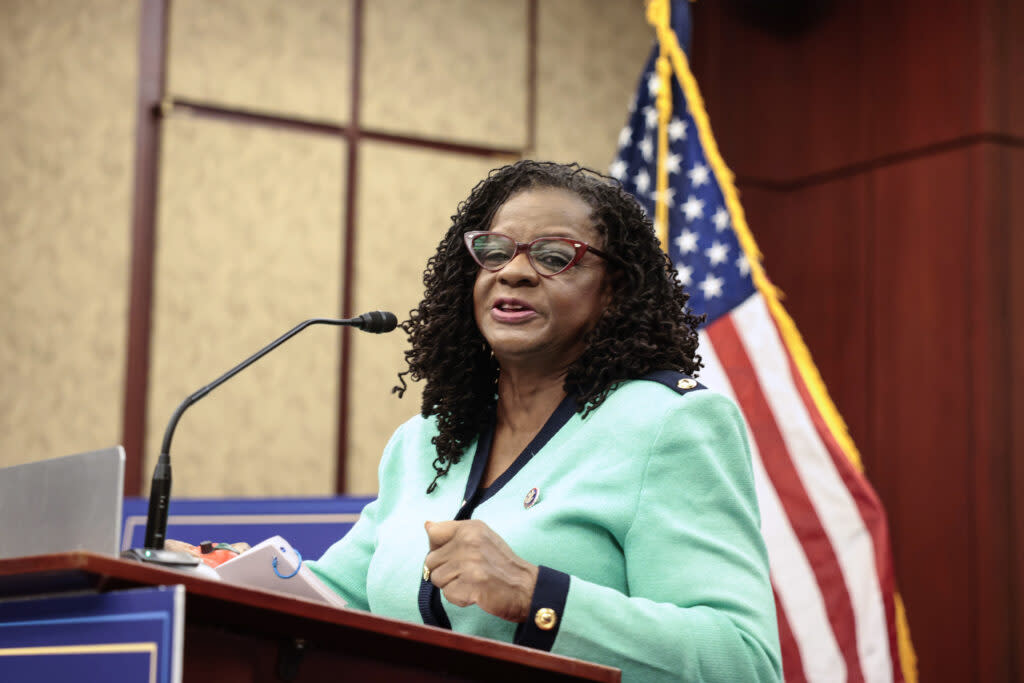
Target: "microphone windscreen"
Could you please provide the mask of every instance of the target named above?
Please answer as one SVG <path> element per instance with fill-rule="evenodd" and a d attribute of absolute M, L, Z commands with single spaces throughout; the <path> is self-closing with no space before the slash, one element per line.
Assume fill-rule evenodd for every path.
<path fill-rule="evenodd" d="M 374 333 L 385 333 L 394 330 L 397 326 L 397 317 L 393 313 L 386 311 L 372 311 L 358 316 L 361 323 L 359 326 L 363 331 Z"/>

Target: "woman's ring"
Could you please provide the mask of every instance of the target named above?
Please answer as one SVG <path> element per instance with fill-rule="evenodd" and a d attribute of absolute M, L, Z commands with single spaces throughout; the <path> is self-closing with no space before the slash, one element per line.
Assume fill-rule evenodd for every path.
<path fill-rule="evenodd" d="M 430 581 L 431 570 L 424 564 L 422 574 L 422 578 L 424 582 Z"/>

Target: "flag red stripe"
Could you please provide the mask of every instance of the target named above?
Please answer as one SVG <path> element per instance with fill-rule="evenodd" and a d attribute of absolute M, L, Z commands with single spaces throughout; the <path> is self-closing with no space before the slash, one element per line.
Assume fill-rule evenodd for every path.
<path fill-rule="evenodd" d="M 828 617 L 847 668 L 847 680 L 856 683 L 864 682 L 858 651 L 854 610 L 837 557 L 821 522 L 792 462 L 775 417 L 765 397 L 753 367 L 730 316 L 726 314 L 707 328 L 707 333 L 715 348 L 758 447 L 766 471 L 810 563 L 821 591 Z"/>
<path fill-rule="evenodd" d="M 778 624 L 784 679 L 788 683 L 807 683 L 807 677 L 802 665 L 799 643 L 792 632 L 786 615 L 778 598 L 778 593 L 773 584 L 773 588 Z"/>
<path fill-rule="evenodd" d="M 796 386 L 817 431 L 824 443 L 831 459 L 845 486 L 849 490 L 864 523 L 870 534 L 873 544 L 876 568 L 885 610 L 890 653 L 893 664 L 894 683 L 904 683 L 899 653 L 894 601 L 895 587 L 889 541 L 887 521 L 881 502 L 862 474 L 856 470 L 848 458 L 815 404 L 806 383 L 798 370 L 792 357 L 787 352 L 787 358 Z"/>

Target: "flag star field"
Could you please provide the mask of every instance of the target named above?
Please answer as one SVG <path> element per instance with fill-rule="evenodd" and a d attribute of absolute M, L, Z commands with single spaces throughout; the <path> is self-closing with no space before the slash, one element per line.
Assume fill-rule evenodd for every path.
<path fill-rule="evenodd" d="M 669 183 L 665 197 L 668 208 L 668 253 L 691 297 L 689 305 L 696 314 L 707 314 L 706 326 L 749 297 L 756 291 L 750 275 L 750 269 L 732 229 L 723 193 L 712 174 L 696 134 L 696 127 L 689 110 L 675 111 L 668 125 L 669 153 L 666 162 Z M 653 217 L 656 197 L 658 116 L 655 101 L 659 78 L 654 72 L 654 56 L 648 61 L 642 78 L 647 84 L 631 107 L 629 120 L 620 133 L 618 154 L 610 169 L 611 175 L 620 181 L 625 189 L 637 197 L 649 215 Z M 673 102 L 677 105 L 685 102 L 679 84 L 672 79 Z"/>

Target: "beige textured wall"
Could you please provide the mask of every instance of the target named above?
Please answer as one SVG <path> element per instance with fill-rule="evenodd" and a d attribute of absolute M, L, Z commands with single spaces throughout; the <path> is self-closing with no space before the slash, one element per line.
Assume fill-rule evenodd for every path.
<path fill-rule="evenodd" d="M 4 0 L 0 4 L 0 330 L 0 466 L 41 459 L 115 444 L 120 442 L 129 268 L 131 196 L 138 11 L 137 3 L 109 0 L 81 3 Z"/>
<path fill-rule="evenodd" d="M 248 110 L 281 113 L 303 118 L 343 123 L 349 119 L 350 110 L 352 0 L 303 0 L 299 3 L 271 0 L 171 0 L 168 72 L 168 91 L 176 96 Z"/>
<path fill-rule="evenodd" d="M 626 112 L 654 38 L 653 30 L 646 23 L 641 2 L 622 0 L 543 0 L 539 6 L 537 87 L 536 157 L 564 162 L 576 161 L 605 173 L 615 154 L 618 134 L 626 120 Z"/>
<path fill-rule="evenodd" d="M 527 6 L 525 0 L 503 0 L 499 2 L 481 2 L 477 0 L 379 0 L 367 2 L 364 41 L 364 85 L 360 100 L 362 122 L 366 127 L 404 134 L 500 147 L 521 148 L 526 140 L 527 64 Z"/>
<path fill-rule="evenodd" d="M 146 468 L 150 473 L 167 421 L 180 401 L 300 322 L 313 317 L 334 317 L 340 307 L 342 248 L 340 239 L 343 145 L 338 138 L 174 116 L 165 125 L 157 237 Z M 172 451 L 175 468 L 175 492 L 185 495 L 280 495 L 333 493 L 335 471 L 339 329 L 320 325 L 307 330 L 212 393 L 183 416 L 176 432 Z"/>
<path fill-rule="evenodd" d="M 340 311 L 346 149 L 340 137 L 172 113 L 163 123 L 145 474 L 149 474 L 167 420 L 181 399 L 304 318 L 385 308 L 404 318 L 422 295 L 421 272 L 461 198 L 500 159 L 398 143 L 359 143 L 352 311 Z M 0 465 L 107 445 L 120 440 L 127 314 L 139 3 L 105 0 L 78 3 L 0 0 L 0 224 L 5 246 L 0 253 L 0 310 L 5 324 L 0 346 Z M 528 0 L 365 0 L 363 23 L 361 126 L 398 135 L 519 150 L 519 154 L 607 167 L 652 37 L 639 0 L 539 0 L 535 143 L 528 142 Z M 186 413 L 174 438 L 175 495 L 324 495 L 333 489 L 337 431 L 339 332 L 329 327 L 308 330 Z M 352 0 L 171 0 L 167 94 L 242 111 L 345 124 L 351 107 Z M 418 410 L 420 391 L 415 385 L 401 401 L 389 392 L 403 363 L 404 334 L 381 337 L 353 334 L 347 474 L 350 492 L 373 493 L 381 447 L 395 427 Z"/>

